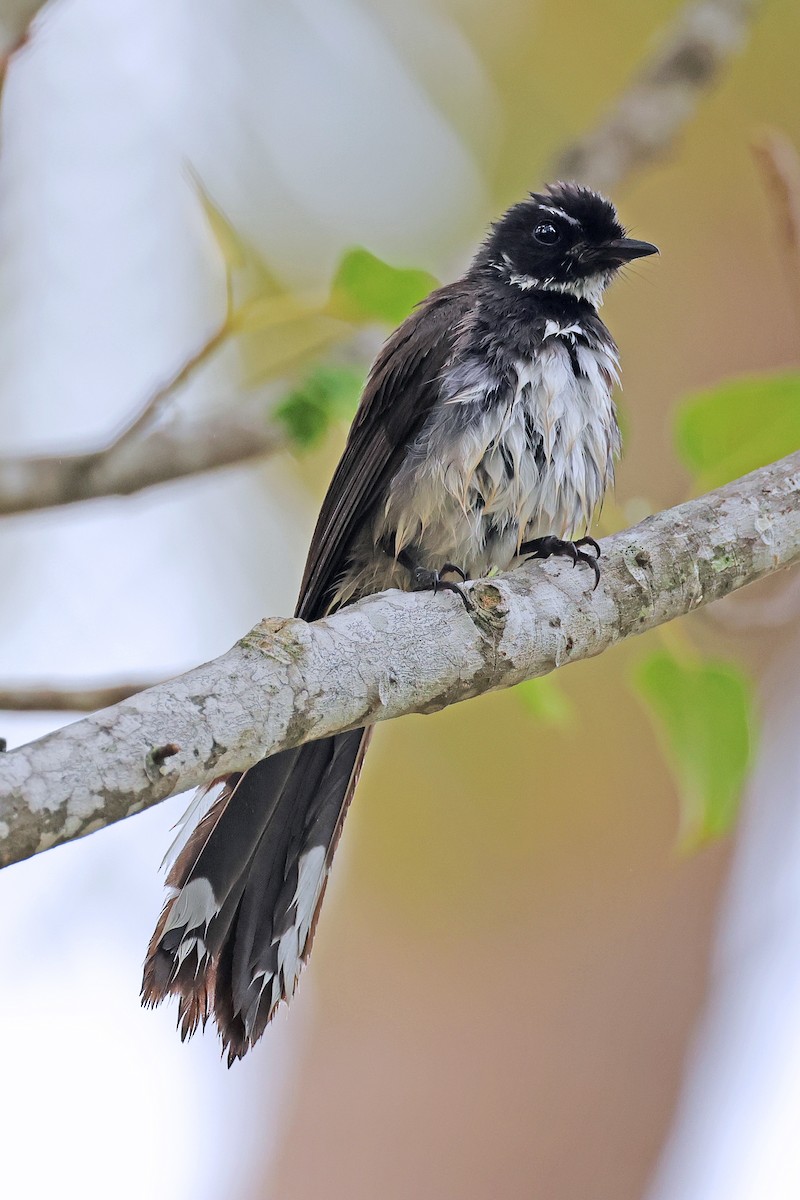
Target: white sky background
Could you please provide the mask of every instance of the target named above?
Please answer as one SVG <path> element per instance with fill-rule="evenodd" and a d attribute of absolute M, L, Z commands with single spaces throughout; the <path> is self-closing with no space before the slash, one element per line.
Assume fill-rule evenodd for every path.
<path fill-rule="evenodd" d="M 475 57 L 441 19 L 407 4 L 390 32 L 366 9 L 345 0 L 208 0 L 200 6 L 187 0 L 59 0 L 11 68 L 3 100 L 0 160 L 0 452 L 82 447 L 103 439 L 204 339 L 222 310 L 221 269 L 184 168 L 191 163 L 222 208 L 284 271 L 301 280 L 324 281 L 344 247 L 358 240 L 394 261 L 443 269 L 431 256 L 445 228 L 483 218 L 483 192 L 462 128 L 481 138 L 492 108 Z M 77 843 L 0 873 L 0 1108 L 4 1193 L 15 1196 L 236 1198 L 279 1135 L 314 984 L 311 971 L 294 1005 L 244 1063 L 227 1072 L 211 1035 L 181 1046 L 172 1009 L 144 1013 L 137 1004 L 142 957 L 163 897 L 158 866 L 186 797 Z M 131 499 L 0 522 L 0 678 L 35 681 L 170 673 L 220 652 L 263 614 L 290 612 L 313 510 L 286 467 L 271 464 L 184 483 Z M 192 391 L 187 403 L 217 402 L 231 391 L 232 362 L 224 359 Z M 1 731 L 12 746 L 63 721 L 2 714 Z M 400 55 L 408 23 L 425 19 L 428 37 L 418 77 Z M 454 114 L 429 98 L 455 72 L 474 107 Z"/>

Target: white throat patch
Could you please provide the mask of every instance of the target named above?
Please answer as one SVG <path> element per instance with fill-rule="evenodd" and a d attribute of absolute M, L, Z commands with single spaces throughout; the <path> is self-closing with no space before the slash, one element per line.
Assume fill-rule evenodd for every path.
<path fill-rule="evenodd" d="M 557 281 L 550 277 L 540 278 L 515 272 L 509 258 L 504 254 L 504 266 L 498 266 L 498 270 L 507 278 L 508 282 L 524 291 L 531 290 L 539 290 L 571 295 L 579 299 L 586 300 L 596 308 L 602 306 L 604 290 L 611 281 L 612 272 L 606 271 L 578 280 L 566 282 Z"/>

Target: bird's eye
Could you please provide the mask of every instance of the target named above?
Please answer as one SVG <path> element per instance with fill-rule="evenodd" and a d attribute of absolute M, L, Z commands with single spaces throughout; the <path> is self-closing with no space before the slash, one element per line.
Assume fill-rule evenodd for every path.
<path fill-rule="evenodd" d="M 559 230 L 551 223 L 541 223 L 534 228 L 534 238 L 539 242 L 546 245 L 552 245 L 558 242 L 561 236 Z"/>

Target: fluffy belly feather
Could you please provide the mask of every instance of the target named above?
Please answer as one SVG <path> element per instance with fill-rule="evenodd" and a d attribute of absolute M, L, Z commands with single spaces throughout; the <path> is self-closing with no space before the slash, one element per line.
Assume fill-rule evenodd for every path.
<path fill-rule="evenodd" d="M 585 531 L 613 479 L 613 463 L 620 443 L 611 391 L 618 375 L 614 349 L 588 346 L 575 337 L 573 329 L 559 329 L 546 337 L 534 360 L 516 363 L 500 380 L 489 377 L 484 367 L 461 364 L 417 439 L 394 478 L 385 505 L 363 536 L 336 601 L 340 603 L 358 595 L 392 586 L 408 586 L 408 572 L 389 555 L 373 550 L 382 541 L 392 543 L 397 553 L 408 547 L 425 568 L 439 569 L 445 561 L 457 564 L 472 578 L 510 566 L 523 540 L 547 534 L 569 537 Z"/>

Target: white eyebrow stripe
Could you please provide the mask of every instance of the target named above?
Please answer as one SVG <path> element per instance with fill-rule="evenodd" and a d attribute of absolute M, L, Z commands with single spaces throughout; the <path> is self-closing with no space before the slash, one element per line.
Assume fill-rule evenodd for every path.
<path fill-rule="evenodd" d="M 576 226 L 580 226 L 580 221 L 561 209 L 553 206 L 544 205 L 540 205 L 540 210 L 546 212 L 550 213 L 563 219 L 569 223 Z"/>

